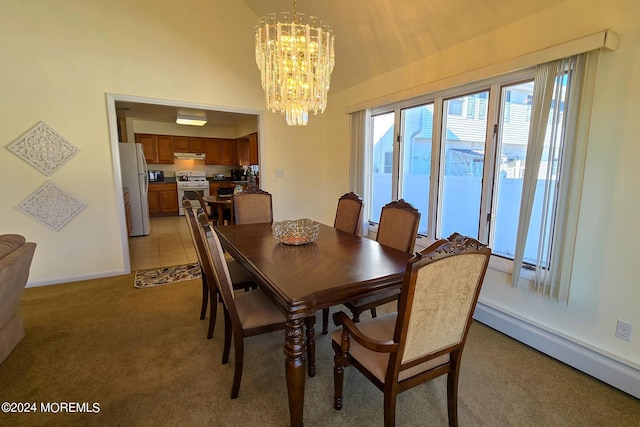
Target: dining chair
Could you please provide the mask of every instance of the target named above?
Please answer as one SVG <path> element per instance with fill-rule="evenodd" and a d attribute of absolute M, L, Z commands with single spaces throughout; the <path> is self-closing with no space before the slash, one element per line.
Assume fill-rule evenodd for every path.
<path fill-rule="evenodd" d="M 215 211 L 206 203 L 202 195 L 197 191 L 193 191 L 196 195 L 200 205 L 203 210 L 207 215 L 210 220 L 217 220 L 217 216 Z"/>
<path fill-rule="evenodd" d="M 205 247 L 206 256 L 209 262 L 205 264 L 205 274 L 210 275 L 218 286 L 224 305 L 225 331 L 222 364 L 228 363 L 231 344 L 232 339 L 234 343 L 234 376 L 231 393 L 231 399 L 238 398 L 243 369 L 244 347 L 244 338 L 285 329 L 285 316 L 269 299 L 260 288 L 243 293 L 234 293 L 229 269 L 227 264 L 224 260 L 224 255 L 218 236 L 212 228 L 206 215 L 203 211 L 198 217 L 199 223 L 199 232 L 206 242 Z"/>
<path fill-rule="evenodd" d="M 407 264 L 397 313 L 393 313 L 355 323 L 343 312 L 334 314 L 334 322 L 342 327 L 332 333 L 332 344 L 335 352 L 334 365 L 334 408 L 338 410 L 343 407 L 344 367 L 353 365 L 384 393 L 384 427 L 394 426 L 397 394 L 441 375 L 447 374 L 447 401 L 449 426 L 457 426 L 457 400 L 461 358 L 474 311 L 492 250 L 476 240 L 455 233 L 446 240 L 440 240 L 415 255 Z"/>
<path fill-rule="evenodd" d="M 363 200 L 360 196 L 353 192 L 349 192 L 339 198 L 334 223 L 334 228 L 353 234 L 359 235 L 362 221 L 363 204 Z M 328 334 L 329 312 L 329 307 L 322 310 L 322 330 L 323 334 Z"/>
<path fill-rule="evenodd" d="M 256 187 L 249 187 L 244 191 L 233 195 L 233 209 L 235 216 L 235 224 L 247 224 L 273 222 L 272 195 L 269 193 Z"/>
<path fill-rule="evenodd" d="M 207 307 L 210 301 L 211 308 L 207 338 L 211 340 L 214 332 L 217 314 L 218 287 L 216 286 L 215 282 L 211 283 L 212 276 L 206 274 L 205 269 L 209 261 L 206 256 L 205 249 L 205 242 L 198 230 L 200 227 L 196 216 L 200 213 L 207 214 L 200 208 L 195 208 L 187 197 L 183 197 L 183 207 L 191 238 L 195 248 L 201 272 L 201 278 L 203 286 L 200 319 L 204 319 L 206 316 Z M 234 289 L 238 290 L 242 289 L 246 291 L 251 288 L 255 288 L 256 286 L 252 279 L 244 269 L 233 258 L 224 256 L 229 269 Z"/>
<path fill-rule="evenodd" d="M 353 192 L 349 192 L 339 198 L 334 223 L 334 228 L 353 234 L 359 235 L 362 221 L 363 204 L 363 200 L 360 196 Z"/>
<path fill-rule="evenodd" d="M 401 199 L 387 204 L 382 208 L 376 238 L 379 243 L 411 254 L 414 249 L 421 215 L 417 209 L 403 199 Z M 354 322 L 358 322 L 360 318 L 360 314 L 365 311 L 370 310 L 372 317 L 377 317 L 376 307 L 397 300 L 400 294 L 400 290 L 394 290 L 379 294 L 361 298 L 344 304 L 352 313 Z"/>

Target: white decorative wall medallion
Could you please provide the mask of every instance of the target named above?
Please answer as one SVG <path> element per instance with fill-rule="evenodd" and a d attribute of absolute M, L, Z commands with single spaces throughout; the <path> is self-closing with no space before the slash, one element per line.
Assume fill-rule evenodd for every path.
<path fill-rule="evenodd" d="M 50 181 L 47 181 L 19 205 L 18 209 L 44 225 L 57 232 L 61 229 L 78 214 L 81 210 L 85 208 L 86 204 L 78 200 Z"/>
<path fill-rule="evenodd" d="M 37 169 L 42 173 L 48 176 L 52 174 L 80 151 L 79 149 L 52 128 L 48 126 L 45 122 L 41 121 L 13 142 L 7 148 Z"/>

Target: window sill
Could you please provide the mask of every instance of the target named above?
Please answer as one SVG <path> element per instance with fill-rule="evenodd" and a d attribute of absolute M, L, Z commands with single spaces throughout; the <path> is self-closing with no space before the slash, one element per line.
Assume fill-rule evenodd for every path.
<path fill-rule="evenodd" d="M 513 260 L 507 259 L 500 257 L 492 255 L 489 264 L 488 268 L 505 273 L 511 275 L 513 272 Z M 525 280 L 534 281 L 534 272 L 530 270 L 525 269 L 521 269 L 520 278 Z"/>

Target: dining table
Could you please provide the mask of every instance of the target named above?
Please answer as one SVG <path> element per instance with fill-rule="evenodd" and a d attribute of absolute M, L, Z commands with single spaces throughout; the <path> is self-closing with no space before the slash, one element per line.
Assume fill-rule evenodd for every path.
<path fill-rule="evenodd" d="M 218 222 L 222 223 L 224 216 L 224 209 L 230 209 L 233 213 L 232 199 L 232 195 L 225 196 L 213 195 L 205 196 L 204 195 L 203 200 L 210 206 L 216 209 L 217 213 Z M 233 215 L 231 215 L 231 221 L 233 221 Z"/>
<path fill-rule="evenodd" d="M 308 346 L 315 348 L 314 329 L 316 311 L 341 304 L 361 297 L 370 296 L 390 290 L 400 288 L 406 267 L 411 254 L 382 245 L 371 239 L 338 230 L 328 225 L 320 224 L 317 238 L 313 242 L 302 245 L 287 245 L 279 242 L 273 235 L 271 223 L 236 225 L 221 225 L 214 227 L 224 249 L 247 270 L 255 282 L 284 314 L 286 318 L 286 331 L 284 347 L 286 379 L 291 426 L 303 426 L 304 393 L 306 376 L 305 363 L 310 377 L 315 374 L 315 360 L 305 361 L 305 354 Z M 314 360 L 315 350 L 307 353 Z"/>

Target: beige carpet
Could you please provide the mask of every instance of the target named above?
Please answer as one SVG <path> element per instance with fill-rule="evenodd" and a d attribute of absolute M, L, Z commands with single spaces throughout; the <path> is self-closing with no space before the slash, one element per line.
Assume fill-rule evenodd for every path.
<path fill-rule="evenodd" d="M 101 411 L 97 414 L 59 413 L 0 414 L 0 426 L 51 426 L 286 426 L 289 422 L 282 348 L 283 331 L 248 339 L 245 348 L 245 367 L 239 399 L 229 399 L 233 371 L 232 364 L 221 366 L 222 334 L 221 309 L 214 338 L 206 340 L 207 321 L 199 321 L 201 282 L 197 280 L 139 290 L 131 286 L 133 275 L 25 290 L 21 308 L 26 326 L 26 337 L 0 367 L 0 401 L 48 403 L 75 402 L 98 403 Z M 463 358 L 459 397 L 460 426 L 640 426 L 640 401 L 551 359 L 480 324 L 473 324 Z M 382 426 L 382 394 L 354 369 L 347 369 L 345 376 L 345 408 L 338 412 L 332 408 L 332 352 L 328 336 L 319 333 L 317 343 L 318 375 L 306 381 L 305 426 Z M 398 399 L 398 426 L 447 426 L 444 377 L 401 394 Z"/>

